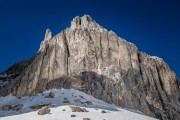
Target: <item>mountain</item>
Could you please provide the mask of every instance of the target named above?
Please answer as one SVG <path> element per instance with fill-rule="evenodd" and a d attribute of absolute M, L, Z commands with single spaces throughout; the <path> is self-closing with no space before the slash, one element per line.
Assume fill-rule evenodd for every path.
<path fill-rule="evenodd" d="M 106 102 L 115 104 L 115 105 L 130 109 L 138 110 L 149 116 L 164 120 L 180 120 L 180 84 L 175 74 L 161 58 L 150 56 L 143 52 L 138 51 L 137 47 L 133 44 L 119 37 L 113 32 L 107 30 L 98 24 L 88 15 L 85 15 L 81 17 L 75 17 L 71 22 L 71 26 L 53 37 L 49 28 L 46 31 L 45 37 L 41 44 L 39 51 L 29 60 L 24 61 L 17 64 L 1 74 L 1 76 L 6 76 L 5 84 L 1 85 L 0 93 L 3 97 L 11 93 L 19 98 L 23 96 L 31 95 L 36 95 L 46 90 L 54 88 L 76 89 L 82 91 Z M 8 77 L 14 75 L 16 76 L 12 78 Z"/>

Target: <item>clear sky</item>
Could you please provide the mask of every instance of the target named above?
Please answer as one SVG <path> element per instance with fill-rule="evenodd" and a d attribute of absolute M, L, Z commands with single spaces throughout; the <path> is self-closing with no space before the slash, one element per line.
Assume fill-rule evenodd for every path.
<path fill-rule="evenodd" d="M 98 23 L 109 30 L 113 30 L 115 32 L 121 37 L 137 45 L 140 51 L 143 51 L 149 54 L 154 56 L 158 56 L 164 59 L 169 65 L 174 72 L 180 77 L 180 47 L 179 49 L 180 41 L 180 0 L 0 0 L 0 71 L 5 70 L 13 64 L 19 61 L 30 58 L 38 51 L 41 41 L 43 40 L 46 28 L 50 28 L 54 35 L 55 35 L 65 28 L 70 26 L 70 22 L 73 17 L 88 14 Z"/>

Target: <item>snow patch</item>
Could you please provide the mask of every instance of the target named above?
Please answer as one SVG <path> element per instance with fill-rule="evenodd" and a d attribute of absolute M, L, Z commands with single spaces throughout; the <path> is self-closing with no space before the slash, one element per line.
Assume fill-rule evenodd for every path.
<path fill-rule="evenodd" d="M 65 120 L 81 120 L 84 118 L 89 118 L 92 120 L 104 120 L 102 119 L 111 120 L 154 120 L 156 119 L 140 114 L 136 113 L 131 110 L 120 108 L 112 104 L 109 104 L 101 100 L 99 100 L 93 97 L 92 96 L 77 90 L 69 89 L 71 90 L 63 89 L 59 89 L 61 90 L 55 89 L 51 89 L 53 90 L 46 91 L 36 96 L 26 96 L 18 99 L 15 96 L 9 95 L 5 97 L 0 97 L 0 108 L 4 105 L 11 105 L 13 106 L 17 104 L 22 104 L 24 105 L 21 111 L 15 112 L 17 111 L 4 111 L 0 110 L 0 114 L 1 120 L 25 120 L 23 119 L 30 120 L 34 120 L 32 119 L 39 120 L 54 120 L 58 119 Z M 29 107 L 38 104 L 48 104 L 46 103 L 51 103 L 55 105 L 55 107 L 49 109 L 51 110 L 50 114 L 43 115 L 39 115 L 38 116 L 37 111 L 34 111 Z M 89 112 L 72 112 L 70 105 L 77 106 L 85 109 Z M 54 92 L 55 96 L 54 98 L 45 98 L 50 92 Z M 64 101 L 65 99 L 69 101 L 69 104 L 65 104 Z M 75 117 L 71 117 L 71 115 L 76 115 Z M 93 103 L 91 104 L 87 104 L 87 100 L 89 103 Z"/>
<path fill-rule="evenodd" d="M 151 58 L 163 61 L 163 59 L 159 57 L 155 56 L 150 56 Z"/>

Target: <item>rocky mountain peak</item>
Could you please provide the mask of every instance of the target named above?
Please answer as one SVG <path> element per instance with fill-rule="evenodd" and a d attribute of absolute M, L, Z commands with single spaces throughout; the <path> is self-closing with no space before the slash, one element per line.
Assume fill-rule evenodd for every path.
<path fill-rule="evenodd" d="M 79 28 L 86 28 L 90 25 L 88 24 L 92 24 L 93 22 L 92 18 L 90 17 L 92 16 L 86 15 L 85 15 L 81 17 L 77 16 L 74 18 L 73 19 L 71 22 L 71 27 L 72 29 Z"/>
<path fill-rule="evenodd" d="M 45 35 L 44 40 L 48 40 L 52 38 L 52 33 L 50 29 L 48 28 L 47 27 Z"/>
<path fill-rule="evenodd" d="M 73 19 L 71 22 L 71 26 L 70 27 L 72 30 L 77 29 L 87 29 L 94 30 L 98 30 L 102 31 L 103 29 L 100 25 L 95 22 L 90 15 L 85 15 L 81 17 L 77 16 L 74 18 Z"/>
<path fill-rule="evenodd" d="M 43 40 L 39 51 L 28 64 L 22 65 L 17 65 L 18 68 L 22 66 L 23 69 L 19 72 L 20 74 L 10 83 L 0 87 L 0 95 L 7 95 L 11 93 L 16 96 L 19 97 L 27 95 L 35 95 L 48 89 L 55 88 L 65 88 L 72 89 L 70 88 L 81 90 L 107 102 L 115 104 L 122 107 L 133 109 L 141 111 L 147 115 L 158 118 L 162 120 L 180 120 L 180 85 L 175 74 L 163 60 L 157 57 L 153 57 L 142 52 L 140 52 L 134 44 L 130 43 L 119 37 L 113 32 L 107 30 L 98 24 L 88 15 L 85 15 L 81 17 L 76 17 L 72 20 L 70 28 L 64 30 L 52 38 L 52 33 L 48 28 L 46 31 L 45 40 Z M 13 69 L 15 74 L 17 69 Z"/>
<path fill-rule="evenodd" d="M 50 29 L 51 28 L 47 28 L 45 33 L 44 40 L 41 42 L 39 50 L 40 51 L 45 49 L 46 44 L 50 42 L 50 41 L 53 37 L 52 38 L 52 33 Z"/>

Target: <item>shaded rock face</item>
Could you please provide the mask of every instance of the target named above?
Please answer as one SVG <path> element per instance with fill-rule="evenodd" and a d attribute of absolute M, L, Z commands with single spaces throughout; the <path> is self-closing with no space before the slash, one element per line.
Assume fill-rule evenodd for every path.
<path fill-rule="evenodd" d="M 33 60 L 29 59 L 31 60 L 25 60 L 17 63 L 12 66 L 5 71 L 1 73 L 0 74 L 0 80 L 8 80 L 13 79 L 19 75 L 31 62 Z"/>
<path fill-rule="evenodd" d="M 51 33 L 49 29 L 46 32 L 45 39 L 41 44 L 39 51 L 23 71 L 10 83 L 0 89 L 1 96 L 11 93 L 19 97 L 27 95 L 34 95 L 47 89 L 54 88 L 72 88 L 81 90 L 107 102 L 115 104 L 127 108 L 139 110 L 150 116 L 165 120 L 180 120 L 180 84 L 176 77 L 176 75 L 162 59 L 156 57 L 152 57 L 143 52 L 139 52 L 137 48 L 134 44 L 130 43 L 119 37 L 113 31 L 108 31 L 99 25 L 89 16 L 87 15 L 81 17 L 75 17 L 71 23 L 71 27 L 66 29 L 54 37 L 51 37 Z"/>

